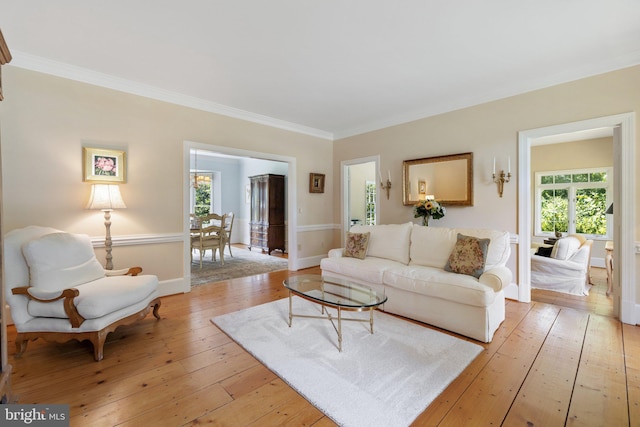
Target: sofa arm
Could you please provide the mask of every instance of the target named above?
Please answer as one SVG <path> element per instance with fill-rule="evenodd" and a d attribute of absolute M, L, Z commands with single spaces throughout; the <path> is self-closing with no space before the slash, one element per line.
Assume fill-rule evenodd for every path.
<path fill-rule="evenodd" d="M 512 278 L 512 274 L 511 270 L 506 267 L 500 266 L 494 268 L 490 270 L 485 271 L 480 277 L 479 282 L 486 285 L 490 287 L 495 291 L 498 292 L 504 288 L 511 283 Z"/>
<path fill-rule="evenodd" d="M 328 253 L 328 257 L 331 258 L 338 258 L 343 257 L 344 249 L 345 248 L 337 248 L 335 249 L 331 249 Z"/>

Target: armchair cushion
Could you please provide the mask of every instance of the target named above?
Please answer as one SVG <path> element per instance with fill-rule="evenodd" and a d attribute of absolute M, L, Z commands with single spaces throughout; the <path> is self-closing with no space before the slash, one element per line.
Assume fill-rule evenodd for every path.
<path fill-rule="evenodd" d="M 60 232 L 47 234 L 31 241 L 24 245 L 22 250 L 30 272 L 30 285 L 43 290 L 54 291 L 62 290 L 105 277 L 103 266 L 96 259 L 89 237 L 85 235 L 79 235 Z"/>
<path fill-rule="evenodd" d="M 79 314 L 85 319 L 96 319 L 108 314 L 133 305 L 143 300 L 156 291 L 157 285 L 157 277 L 149 275 L 141 275 L 139 276 L 126 276 L 104 277 L 90 282 L 75 286 L 79 291 L 79 295 L 75 299 L 75 304 Z M 28 304 L 28 311 L 31 316 L 38 317 L 68 318 L 63 306 L 62 300 L 51 303 L 46 303 L 30 300 Z"/>
<path fill-rule="evenodd" d="M 581 244 L 580 240 L 575 237 L 571 236 L 567 236 L 562 238 L 555 242 L 554 246 L 551 253 L 551 258 L 562 260 L 566 260 L 571 258 L 577 251 L 580 248 Z"/>

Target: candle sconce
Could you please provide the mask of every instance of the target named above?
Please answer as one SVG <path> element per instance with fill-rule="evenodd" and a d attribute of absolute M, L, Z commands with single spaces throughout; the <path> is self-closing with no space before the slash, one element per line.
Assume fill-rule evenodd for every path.
<path fill-rule="evenodd" d="M 503 196 L 504 184 L 510 182 L 511 174 L 510 161 L 510 157 L 508 157 L 508 171 L 505 175 L 505 170 L 501 170 L 499 175 L 496 175 L 496 160 L 494 156 L 493 163 L 493 171 L 492 178 L 494 182 L 498 184 L 498 189 L 499 197 L 502 198 Z"/>
<path fill-rule="evenodd" d="M 497 178 L 495 172 L 493 175 L 493 181 L 498 184 L 498 189 L 499 197 L 503 198 L 503 194 L 504 184 L 509 182 L 511 177 L 511 173 L 509 173 L 505 174 L 504 170 L 502 170 Z"/>
<path fill-rule="evenodd" d="M 380 180 L 381 189 L 386 190 L 387 198 L 389 201 L 390 195 L 391 182 L 390 179 L 387 179 L 386 185 Z"/>

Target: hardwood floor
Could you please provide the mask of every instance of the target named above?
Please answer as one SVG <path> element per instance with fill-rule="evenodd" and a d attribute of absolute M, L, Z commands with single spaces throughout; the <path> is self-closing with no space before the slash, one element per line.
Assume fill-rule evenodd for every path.
<path fill-rule="evenodd" d="M 21 359 L 9 358 L 14 367 L 13 386 L 20 403 L 62 403 L 71 405 L 71 426 L 171 426 L 208 424 L 227 426 L 330 426 L 335 424 L 209 322 L 211 317 L 285 297 L 282 281 L 288 274 L 318 273 L 318 268 L 292 273 L 284 271 L 194 287 L 191 293 L 162 298 L 161 321 L 149 316 L 137 324 L 121 328 L 108 337 L 102 362 L 94 362 L 90 344 L 32 342 Z M 538 301 L 529 304 L 507 301 L 507 316 L 491 344 L 483 344 L 485 349 L 449 387 L 419 416 L 413 425 L 472 426 L 504 425 L 553 426 L 573 425 L 618 426 L 640 425 L 640 328 L 622 324 L 611 317 Z M 16 331 L 10 326 L 8 338 L 12 343 Z"/>

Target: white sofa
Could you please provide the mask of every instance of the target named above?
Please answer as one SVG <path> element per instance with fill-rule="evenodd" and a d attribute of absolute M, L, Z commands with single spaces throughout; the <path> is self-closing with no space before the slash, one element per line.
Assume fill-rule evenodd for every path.
<path fill-rule="evenodd" d="M 510 238 L 508 232 L 483 229 L 458 229 L 438 227 L 426 227 L 408 223 L 370 226 L 353 226 L 351 233 L 370 233 L 366 257 L 362 259 L 344 256 L 344 249 L 333 249 L 329 251 L 328 258 L 322 259 L 320 264 L 323 275 L 345 279 L 367 286 L 386 295 L 388 299 L 382 310 L 433 325 L 484 342 L 490 342 L 495 332 L 505 317 L 505 300 L 503 288 L 511 282 L 512 272 L 505 266 L 510 254 Z M 484 273 L 478 278 L 469 275 L 450 272 L 444 269 L 457 240 L 458 234 L 490 240 L 487 252 Z"/>

